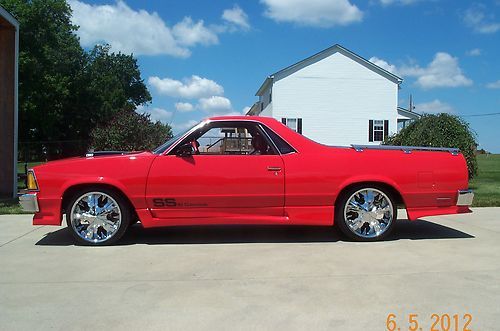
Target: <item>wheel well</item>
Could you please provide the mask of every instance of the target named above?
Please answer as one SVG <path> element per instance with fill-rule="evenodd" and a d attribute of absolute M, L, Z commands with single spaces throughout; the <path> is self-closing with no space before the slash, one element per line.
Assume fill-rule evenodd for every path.
<path fill-rule="evenodd" d="M 128 203 L 130 211 L 132 212 L 134 217 L 138 217 L 137 216 L 135 209 L 133 205 L 129 199 L 121 190 L 116 187 L 112 185 L 99 183 L 91 184 L 80 184 L 69 187 L 64 193 L 62 197 L 61 212 L 65 215 L 67 206 L 74 194 L 81 190 L 89 188 L 95 189 L 96 188 L 105 188 L 113 191 L 120 196 Z"/>
<path fill-rule="evenodd" d="M 342 189 L 337 196 L 335 202 L 335 206 L 336 206 L 340 197 L 348 190 L 355 187 L 367 187 L 372 186 L 384 189 L 389 193 L 394 200 L 395 204 L 399 207 L 405 207 L 404 201 L 399 191 L 392 186 L 386 183 L 380 182 L 358 182 L 350 184 Z"/>

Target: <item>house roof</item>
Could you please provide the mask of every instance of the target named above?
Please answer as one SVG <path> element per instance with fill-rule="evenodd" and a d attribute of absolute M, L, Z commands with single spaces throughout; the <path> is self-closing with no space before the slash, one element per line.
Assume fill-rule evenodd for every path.
<path fill-rule="evenodd" d="M 262 95 L 269 85 L 275 81 L 281 79 L 301 69 L 319 61 L 337 52 L 342 54 L 384 77 L 397 84 L 402 84 L 403 79 L 395 75 L 364 58 L 338 44 L 336 44 L 311 56 L 274 73 L 267 77 L 256 93 L 256 97 Z"/>
<path fill-rule="evenodd" d="M 10 13 L 4 8 L 0 5 L 0 17 L 2 17 L 17 29 L 19 28 L 19 23 L 17 19 Z"/>
<path fill-rule="evenodd" d="M 397 106 L 397 111 L 403 113 L 403 115 L 410 117 L 419 118 L 422 116 L 422 115 L 413 111 L 411 111 L 402 107 Z"/>

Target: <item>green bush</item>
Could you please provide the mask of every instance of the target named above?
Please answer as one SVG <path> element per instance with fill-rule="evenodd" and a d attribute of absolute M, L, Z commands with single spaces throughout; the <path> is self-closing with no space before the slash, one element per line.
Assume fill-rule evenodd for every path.
<path fill-rule="evenodd" d="M 160 145 L 168 139 L 172 137 L 171 127 L 160 122 L 152 122 L 149 114 L 141 114 L 128 110 L 124 110 L 113 117 L 113 120 L 106 125 L 97 127 L 91 132 L 91 147 L 95 150 L 109 150 L 130 151 L 151 150 Z"/>
<path fill-rule="evenodd" d="M 442 147 L 459 148 L 467 162 L 469 178 L 473 178 L 477 173 L 476 149 L 477 145 L 475 133 L 471 130 L 467 122 L 457 116 L 449 114 L 442 113 L 437 115 L 425 114 L 419 119 L 415 121 L 398 133 L 388 138 L 384 143 L 386 145 L 409 146 Z"/>

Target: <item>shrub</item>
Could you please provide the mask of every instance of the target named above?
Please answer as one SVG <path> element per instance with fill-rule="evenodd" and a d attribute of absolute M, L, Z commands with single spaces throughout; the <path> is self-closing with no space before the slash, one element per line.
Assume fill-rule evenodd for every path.
<path fill-rule="evenodd" d="M 415 121 L 398 133 L 388 138 L 384 143 L 387 145 L 410 146 L 441 147 L 459 148 L 467 162 L 469 178 L 473 178 L 477 172 L 476 149 L 477 145 L 475 133 L 470 128 L 467 122 L 457 116 L 449 114 L 442 113 L 437 115 L 425 114 L 419 119 Z"/>
<path fill-rule="evenodd" d="M 152 122 L 149 114 L 141 114 L 128 110 L 123 110 L 116 115 L 107 125 L 97 127 L 91 131 L 91 147 L 97 150 L 108 150 L 131 151 L 150 150 L 160 145 L 168 139 L 172 137 L 171 127 L 160 122 Z"/>

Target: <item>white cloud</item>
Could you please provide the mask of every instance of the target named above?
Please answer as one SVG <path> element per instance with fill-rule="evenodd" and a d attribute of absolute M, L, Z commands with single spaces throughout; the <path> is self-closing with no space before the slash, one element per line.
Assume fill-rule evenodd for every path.
<path fill-rule="evenodd" d="M 437 52 L 430 64 L 426 67 L 422 68 L 418 66 L 402 67 L 400 70 L 403 75 L 417 77 L 416 84 L 425 89 L 440 87 L 451 87 L 470 86 L 473 82 L 463 74 L 462 70 L 459 66 L 458 59 L 445 52 Z"/>
<path fill-rule="evenodd" d="M 233 24 L 245 30 L 247 30 L 251 27 L 248 21 L 248 16 L 238 5 L 234 5 L 233 9 L 228 9 L 224 10 L 222 15 L 222 19 L 231 24 Z"/>
<path fill-rule="evenodd" d="M 242 111 L 242 114 L 246 114 L 251 108 L 251 106 L 245 106 Z"/>
<path fill-rule="evenodd" d="M 478 48 L 473 48 L 475 49 L 468 50 L 466 53 L 466 55 L 471 56 L 480 56 L 482 54 L 482 50 Z"/>
<path fill-rule="evenodd" d="M 105 42 L 111 44 L 114 50 L 126 53 L 133 53 L 137 55 L 152 55 L 165 54 L 180 57 L 186 57 L 190 55 L 190 51 L 187 48 L 180 46 L 169 28 L 156 12 L 150 13 L 144 10 L 140 10 L 136 11 L 127 6 L 126 2 L 118 1 L 112 5 L 92 5 L 76 0 L 68 0 L 73 11 L 72 22 L 80 27 L 77 32 L 81 43 L 84 47 L 90 47 L 97 43 Z"/>
<path fill-rule="evenodd" d="M 385 6 L 390 5 L 396 4 L 399 5 L 407 5 L 412 4 L 423 0 L 380 0 L 380 3 Z"/>
<path fill-rule="evenodd" d="M 194 22 L 191 17 L 185 17 L 182 21 L 174 25 L 172 29 L 173 36 L 175 37 L 179 44 L 186 46 L 194 46 L 198 44 L 209 45 L 218 44 L 219 40 L 217 34 L 213 31 L 205 26 L 203 20 L 201 20 Z"/>
<path fill-rule="evenodd" d="M 149 114 L 150 115 L 150 119 L 154 121 L 159 121 L 163 123 L 167 123 L 171 120 L 172 116 L 172 112 L 170 112 L 166 110 L 161 108 L 155 107 L 150 108 L 150 107 L 139 106 L 136 110 L 137 113 L 145 114 Z"/>
<path fill-rule="evenodd" d="M 178 111 L 183 112 L 190 112 L 196 109 L 194 107 L 191 103 L 183 102 L 177 102 L 176 104 L 175 102 L 175 107 Z"/>
<path fill-rule="evenodd" d="M 429 113 L 433 114 L 442 113 L 454 113 L 455 111 L 452 106 L 437 99 L 434 100 L 430 102 L 415 104 L 415 111 L 421 113 Z"/>
<path fill-rule="evenodd" d="M 369 61 L 382 68 L 394 74 L 399 75 L 398 70 L 396 66 L 391 64 L 384 60 L 376 57 L 371 57 L 369 60 Z"/>
<path fill-rule="evenodd" d="M 473 6 L 466 10 L 463 17 L 464 23 L 475 31 L 479 33 L 485 34 L 494 33 L 500 30 L 500 22 L 495 21 L 495 16 L 492 14 L 487 14 L 488 10 L 484 5 L 480 4 L 474 4 Z"/>
<path fill-rule="evenodd" d="M 168 55 L 178 57 L 188 57 L 192 54 L 190 48 L 199 45 L 209 46 L 219 43 L 218 34 L 249 28 L 248 17 L 244 11 L 236 5 L 231 9 L 223 11 L 222 18 L 225 24 L 219 24 L 205 25 L 203 20 L 194 20 L 190 17 L 185 17 L 179 22 L 171 27 L 167 25 L 157 13 L 144 10 L 135 10 L 129 7 L 123 0 L 119 0 L 112 4 L 106 5 L 95 5 L 76 0 L 68 0 L 73 11 L 72 22 L 80 27 L 77 31 L 82 46 L 89 47 L 99 43 L 109 43 L 114 51 L 120 51 L 127 54 L 133 53 L 137 55 Z"/>
<path fill-rule="evenodd" d="M 437 52 L 431 62 L 425 68 L 415 64 L 398 66 L 391 64 L 386 61 L 376 57 L 370 58 L 370 61 L 379 66 L 397 75 L 417 78 L 416 79 L 416 85 L 426 89 L 442 87 L 452 87 L 469 86 L 473 84 L 472 80 L 466 77 L 459 65 L 458 59 L 445 52 Z"/>
<path fill-rule="evenodd" d="M 289 22 L 308 26 L 321 27 L 344 26 L 353 23 L 362 21 L 363 17 L 363 13 L 356 5 L 351 4 L 349 0 L 309 0 L 305 2 L 302 0 L 260 0 L 266 7 L 264 15 L 278 22 Z"/>
<path fill-rule="evenodd" d="M 500 80 L 496 80 L 498 81 L 492 82 L 486 85 L 488 87 L 486 88 L 495 89 L 500 89 Z"/>
<path fill-rule="evenodd" d="M 214 114 L 214 113 L 221 114 L 228 113 L 233 111 L 230 99 L 220 96 L 212 96 L 208 98 L 200 98 L 198 102 L 198 108 L 206 112 Z"/>
<path fill-rule="evenodd" d="M 222 95 L 224 91 L 223 87 L 212 80 L 194 75 L 189 78 L 186 78 L 181 81 L 169 78 L 164 78 L 162 79 L 156 76 L 150 77 L 147 82 L 158 91 L 158 93 L 172 97 L 190 99 L 194 99 L 216 95 Z"/>

